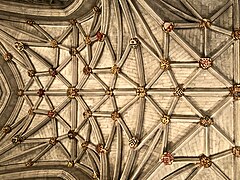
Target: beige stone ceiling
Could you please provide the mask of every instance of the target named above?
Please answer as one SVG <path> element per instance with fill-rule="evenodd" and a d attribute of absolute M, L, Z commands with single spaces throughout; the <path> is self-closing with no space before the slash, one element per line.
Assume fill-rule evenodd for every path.
<path fill-rule="evenodd" d="M 19 6 L 0 1 L 0 95 L 0 156 L 0 179 L 127 179 L 167 179 L 171 180 L 194 179 L 232 179 L 237 180 L 240 176 L 239 166 L 240 147 L 239 86 L 240 81 L 239 30 L 239 0 L 213 0 L 209 1 L 191 0 L 112 0 L 92 1 L 76 0 L 67 7 L 52 10 L 48 7 L 37 10 L 34 6 L 28 9 L 25 5 Z"/>

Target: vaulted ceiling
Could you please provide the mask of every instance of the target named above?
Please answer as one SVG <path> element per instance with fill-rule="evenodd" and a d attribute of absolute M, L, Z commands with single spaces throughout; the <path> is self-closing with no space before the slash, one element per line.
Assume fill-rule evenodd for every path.
<path fill-rule="evenodd" d="M 240 37 L 239 22 L 239 0 L 213 0 L 209 1 L 191 0 L 170 1 L 158 0 L 117 0 L 29 1 L 0 1 L 0 164 L 0 179 L 154 179 L 237 179 L 240 175 L 239 167 L 240 145 L 240 100 L 240 68 L 239 41 Z M 37 8 L 41 3 L 45 3 L 41 8 Z"/>

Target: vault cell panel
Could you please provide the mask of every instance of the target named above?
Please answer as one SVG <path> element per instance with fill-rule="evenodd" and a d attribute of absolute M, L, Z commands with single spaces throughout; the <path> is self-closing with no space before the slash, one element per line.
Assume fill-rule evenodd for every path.
<path fill-rule="evenodd" d="M 130 78 L 137 83 L 139 82 L 138 70 L 137 69 L 137 64 L 134 50 L 132 49 L 129 54 L 124 64 L 121 69 L 123 73 L 124 73 Z"/>
<path fill-rule="evenodd" d="M 167 7 L 162 5 L 159 1 L 155 0 L 154 1 L 152 0 L 146 0 L 146 1 L 154 11 L 157 15 L 163 19 L 163 21 L 180 22 L 186 22 L 186 20 L 182 17 L 177 15 L 177 14 L 170 11 L 169 10 Z M 180 2 L 176 2 L 172 4 L 174 4 L 174 7 L 176 7 L 176 3 L 178 7 Z"/>
<path fill-rule="evenodd" d="M 123 107 L 135 97 L 133 96 L 127 95 L 124 95 L 120 96 L 115 96 L 118 108 L 121 109 Z"/>
<path fill-rule="evenodd" d="M 202 37 L 203 31 L 202 29 L 198 28 L 194 28 L 190 29 L 176 29 L 175 31 L 179 33 L 181 37 L 182 38 L 190 44 L 192 48 L 193 47 L 196 51 L 197 49 L 198 54 L 202 54 L 201 53 L 203 50 L 202 46 L 203 40 L 201 37 Z"/>
<path fill-rule="evenodd" d="M 136 127 L 135 127 L 137 120 L 138 122 L 138 117 L 136 113 L 137 111 L 138 113 L 139 101 L 139 100 L 136 102 L 130 107 L 122 114 L 123 119 L 130 131 L 131 132 L 134 134 L 135 130 Z"/>
<path fill-rule="evenodd" d="M 188 87 L 191 88 L 202 88 L 206 87 L 210 88 L 208 87 L 219 88 L 223 88 L 227 87 L 214 76 L 208 71 L 204 70 L 206 71 L 203 71 L 190 83 Z"/>
<path fill-rule="evenodd" d="M 174 68 L 173 66 L 172 71 L 176 79 L 179 84 L 184 84 L 186 80 L 190 77 L 191 77 L 191 73 L 192 73 L 197 69 L 195 68 L 183 68 L 185 67 L 181 68 Z"/>
<path fill-rule="evenodd" d="M 225 45 L 226 43 L 232 39 L 232 37 L 215 31 L 207 31 L 207 36 L 208 40 L 207 45 L 208 43 L 207 47 L 207 51 L 210 53 L 211 53 L 219 49 Z"/>
<path fill-rule="evenodd" d="M 154 109 L 148 101 L 147 100 L 145 104 L 144 121 L 145 123 L 143 123 L 142 137 L 143 137 L 151 132 L 155 127 L 161 123 L 160 118 L 160 116 Z M 146 123 L 147 121 L 149 123 Z"/>
<path fill-rule="evenodd" d="M 152 88 L 172 88 L 174 87 L 170 78 L 167 72 L 163 72 L 163 73 L 158 79 L 152 86 Z"/>
<path fill-rule="evenodd" d="M 231 167 L 236 165 L 234 165 L 233 157 L 230 155 L 231 156 L 227 156 L 223 158 L 219 158 L 221 159 L 215 161 L 216 165 L 221 169 L 224 169 L 224 173 L 231 179 L 234 179 L 233 172 Z"/>
<path fill-rule="evenodd" d="M 197 97 L 192 96 L 188 97 L 196 106 L 197 107 L 204 112 L 211 111 L 214 107 L 220 103 L 220 101 L 226 98 L 226 96 L 222 96 L 216 97 L 209 95 L 205 95 L 207 96 Z M 214 93 L 215 92 L 211 93 L 214 94 Z M 225 94 L 228 95 L 228 94 L 229 93 Z"/>
<path fill-rule="evenodd" d="M 174 97 L 168 96 L 162 96 L 158 95 L 155 95 L 151 96 L 152 98 L 161 109 L 165 112 L 167 112 L 171 105 L 173 98 Z M 153 109 L 153 106 L 150 107 Z M 148 102 L 147 103 L 148 105 Z M 160 115 L 159 116 L 160 118 Z"/>
<path fill-rule="evenodd" d="M 97 105 L 97 104 L 101 99 L 102 101 L 103 96 L 83 96 L 83 98 L 86 103 L 91 110 L 95 105 Z"/>
<path fill-rule="evenodd" d="M 48 33 L 53 39 L 57 39 L 66 29 L 68 27 L 58 26 L 54 26 L 54 29 L 53 26 L 49 25 L 40 25 L 40 27 Z"/>
<path fill-rule="evenodd" d="M 218 17 L 213 23 L 219 26 L 229 30 L 232 30 L 233 21 L 232 17 L 233 9 L 231 5 L 227 10 Z"/>
<path fill-rule="evenodd" d="M 195 176 L 196 178 L 197 179 L 202 180 L 210 178 L 214 180 L 218 180 L 219 178 L 219 176 L 215 174 L 215 173 L 212 169 L 208 168 L 206 168 L 204 169 Z"/>
<path fill-rule="evenodd" d="M 49 122 L 34 133 L 29 137 L 32 138 L 48 138 L 53 137 L 53 132 L 52 123 L 50 120 Z M 36 116 L 33 121 L 33 122 L 30 126 L 27 132 L 34 128 L 46 118 L 48 116 L 39 115 L 41 116 Z"/>
<path fill-rule="evenodd" d="M 88 89 L 89 90 L 94 89 L 98 89 L 103 91 L 104 92 L 103 86 L 91 75 L 88 77 L 88 79 L 82 88 L 83 89 Z"/>
<path fill-rule="evenodd" d="M 173 112 L 173 114 L 180 115 L 196 115 L 196 114 L 183 99 L 180 98 Z"/>
<path fill-rule="evenodd" d="M 183 62 L 187 62 L 196 61 L 196 59 L 195 59 L 182 47 L 174 40 L 171 37 L 170 39 L 169 54 L 171 61 Z"/>
<path fill-rule="evenodd" d="M 144 48 L 140 48 L 142 49 L 143 59 L 144 69 L 146 82 L 149 82 L 159 70 L 160 64 L 158 60 L 159 59 L 155 59 L 157 58 L 153 56 Z"/>
<path fill-rule="evenodd" d="M 227 50 L 223 52 L 220 56 L 215 59 L 214 63 L 221 72 L 230 79 L 233 79 L 233 73 L 234 65 L 233 61 L 234 63 L 233 57 L 234 59 L 233 50 L 233 46 L 230 46 Z"/>
<path fill-rule="evenodd" d="M 204 131 L 203 129 L 198 132 L 198 133 L 194 135 L 194 137 L 187 141 L 186 142 L 183 147 L 179 149 L 176 153 L 176 156 L 193 156 L 197 157 L 204 153 L 205 151 L 203 147 L 204 147 Z M 185 133 L 186 131 L 188 129 L 185 129 Z M 179 141 L 174 142 L 176 143 Z"/>
<path fill-rule="evenodd" d="M 111 99 L 106 100 L 97 110 L 97 111 L 103 112 L 107 112 L 105 113 L 109 112 L 113 112 L 114 110 L 111 100 Z"/>
<path fill-rule="evenodd" d="M 196 123 L 177 123 L 173 122 L 170 124 L 169 133 L 168 139 L 169 145 L 170 150 L 173 145 L 174 145 L 179 141 L 185 136 L 187 135 L 187 134 L 190 130 L 190 129 L 195 127 L 196 125 Z"/>
<path fill-rule="evenodd" d="M 55 56 L 55 49 L 50 47 L 38 47 L 30 46 L 30 48 L 42 57 L 52 64 L 54 64 Z"/>
<path fill-rule="evenodd" d="M 203 16 L 204 18 L 209 17 L 215 12 L 225 5 L 228 1 L 229 0 L 220 0 L 222 1 L 214 0 L 210 0 L 212 1 L 206 0 L 201 1 L 199 0 L 188 0 L 188 1 L 194 8 L 198 10 L 199 14 Z"/>
<path fill-rule="evenodd" d="M 97 64 L 96 68 L 101 68 L 112 67 L 114 65 L 115 59 L 112 55 L 106 42 L 105 44 L 100 57 Z M 96 42 L 95 45 L 96 43 L 95 47 L 97 47 L 103 42 Z M 93 53 L 93 57 L 94 57 L 96 53 Z M 96 51 L 97 49 L 97 48 L 95 49 Z M 95 52 L 94 50 L 92 51 Z"/>
<path fill-rule="evenodd" d="M 231 148 L 231 146 L 228 141 L 227 141 L 217 132 L 212 128 L 211 127 L 209 132 L 210 136 L 210 153 L 213 154 L 214 154 L 218 152 L 222 152 L 223 151 Z M 218 122 L 216 119 L 216 124 L 218 124 Z"/>
<path fill-rule="evenodd" d="M 94 118 L 96 119 L 97 123 L 98 123 L 103 135 L 103 137 L 105 141 L 106 143 L 111 133 L 112 127 L 114 126 L 113 122 L 114 122 L 111 118 L 99 117 Z"/>
<path fill-rule="evenodd" d="M 61 148 L 60 148 L 58 144 L 57 144 L 54 146 L 42 156 L 39 160 L 40 161 L 56 161 L 60 159 L 63 161 L 65 160 L 67 163 L 67 158 L 68 158 L 63 152 Z"/>

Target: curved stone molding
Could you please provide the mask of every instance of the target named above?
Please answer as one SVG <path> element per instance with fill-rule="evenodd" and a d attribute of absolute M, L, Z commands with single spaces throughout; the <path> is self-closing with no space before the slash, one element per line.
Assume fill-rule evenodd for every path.
<path fill-rule="evenodd" d="M 28 167 L 24 167 L 24 165 L 22 164 L 14 165 L 10 165 L 5 168 L 5 169 L 0 171 L 0 179 L 5 179 L 12 180 L 17 179 L 21 177 L 21 179 L 35 179 L 42 178 L 46 179 L 47 178 L 55 178 L 57 177 L 61 179 L 68 180 L 77 180 L 79 179 L 90 180 L 93 178 L 78 168 L 68 168 L 67 166 L 61 165 L 60 164 L 62 163 L 56 163 L 52 162 L 51 165 L 47 165 L 44 163 L 40 163 L 39 162 L 37 166 Z"/>
<path fill-rule="evenodd" d="M 20 6 L 18 5 L 9 5 L 9 3 L 4 2 L 0 2 L 0 10 L 1 18 L 6 19 L 16 20 L 17 19 L 25 19 L 23 20 L 32 19 L 47 23 L 49 20 L 54 21 L 61 21 L 69 19 L 77 18 L 81 17 L 81 19 L 83 19 L 87 18 L 94 13 L 93 12 L 92 10 L 95 5 L 100 1 L 96 0 L 74 0 L 70 5 L 63 9 L 42 8 L 30 7 L 28 6 L 30 5 L 24 5 L 24 4 Z"/>
<path fill-rule="evenodd" d="M 6 174 L 0 175 L 0 178 L 6 178 L 10 180 L 13 180 L 18 178 L 19 177 L 26 179 L 27 178 L 53 178 L 58 177 L 65 180 L 77 180 L 76 178 L 69 173 L 64 171 L 60 169 L 56 170 L 52 170 L 44 169 L 46 170 L 41 170 L 27 171 L 15 172 L 11 172 Z"/>
<path fill-rule="evenodd" d="M 38 0 L 7 0 L 3 0 L 2 3 L 4 3 L 15 6 L 23 6 L 21 5 L 28 7 L 43 8 L 47 8 L 60 9 L 65 8 L 71 4 L 74 0 L 58 0 L 52 1 L 54 0 L 44 0 L 46 1 Z"/>
<path fill-rule="evenodd" d="M 6 102 L 7 104 L 10 94 L 10 89 L 9 89 L 7 81 L 2 72 L 0 68 L 0 111 L 1 113 L 6 106 Z"/>
<path fill-rule="evenodd" d="M 2 77 L 6 77 L 5 78 L 6 82 L 2 81 L 6 84 L 3 84 L 0 85 L 3 92 L 4 92 L 2 86 L 4 85 L 5 89 L 9 89 L 8 92 L 4 93 L 3 94 L 1 100 L 3 99 L 5 103 L 1 104 L 0 111 L 0 130 L 3 127 L 11 115 L 11 113 L 13 110 L 17 102 L 18 97 L 17 96 L 17 91 L 18 89 L 17 84 L 15 78 L 6 78 L 7 77 L 14 77 L 14 75 L 10 68 L 9 67 L 6 61 L 4 61 L 0 53 L 0 71 L 4 74 L 1 74 Z M 7 99 L 5 95 L 9 95 L 9 97 Z"/>

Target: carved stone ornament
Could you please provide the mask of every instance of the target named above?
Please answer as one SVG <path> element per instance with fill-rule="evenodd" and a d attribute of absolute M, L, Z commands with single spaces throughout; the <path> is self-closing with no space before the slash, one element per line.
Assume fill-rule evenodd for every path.
<path fill-rule="evenodd" d="M 47 116 L 52 119 L 55 118 L 56 114 L 56 112 L 52 110 L 48 111 L 48 112 Z"/>
<path fill-rule="evenodd" d="M 74 48 L 71 48 L 69 52 L 71 54 L 69 55 L 75 56 L 80 52 L 76 49 L 78 48 L 72 47 Z"/>
<path fill-rule="evenodd" d="M 45 90 L 43 89 L 39 89 L 37 93 L 38 96 L 41 97 L 45 95 Z"/>
<path fill-rule="evenodd" d="M 19 42 L 17 42 L 16 41 L 15 46 L 19 51 L 23 51 L 26 47 L 23 43 Z"/>
<path fill-rule="evenodd" d="M 114 89 L 109 88 L 106 92 L 105 90 L 105 95 L 112 96 L 114 95 L 113 90 Z"/>
<path fill-rule="evenodd" d="M 16 47 L 19 51 L 23 51 L 26 47 L 23 43 L 19 42 L 15 42 L 15 49 Z"/>
<path fill-rule="evenodd" d="M 112 120 L 116 121 L 119 120 L 117 119 L 121 117 L 120 113 L 119 113 L 116 111 L 114 111 L 111 115 Z"/>
<path fill-rule="evenodd" d="M 85 151 L 88 147 L 89 143 L 90 142 L 86 141 L 82 143 L 81 146 Z"/>
<path fill-rule="evenodd" d="M 49 144 L 53 145 L 53 146 L 57 144 L 58 140 L 57 142 L 57 137 L 51 137 L 49 141 Z"/>
<path fill-rule="evenodd" d="M 240 147 L 233 147 L 232 150 L 233 155 L 236 157 L 240 157 Z"/>
<path fill-rule="evenodd" d="M 98 173 L 94 172 L 93 171 L 92 178 L 95 179 L 99 179 L 99 177 Z"/>
<path fill-rule="evenodd" d="M 129 42 L 130 46 L 133 48 L 137 48 L 140 44 L 139 40 L 136 38 L 131 38 Z"/>
<path fill-rule="evenodd" d="M 170 116 L 166 115 L 163 115 L 161 118 L 161 120 L 162 124 L 166 124 L 164 125 L 169 124 L 170 120 Z"/>
<path fill-rule="evenodd" d="M 111 68 L 111 73 L 113 74 L 117 74 L 121 72 L 120 66 L 119 68 L 116 64 Z"/>
<path fill-rule="evenodd" d="M 85 110 L 87 111 L 83 112 L 83 115 L 84 119 L 88 119 L 88 118 L 92 117 L 92 113 L 91 110 Z"/>
<path fill-rule="evenodd" d="M 171 32 L 174 28 L 174 23 L 170 22 L 164 22 L 162 26 L 163 31 L 167 33 Z"/>
<path fill-rule="evenodd" d="M 92 72 L 92 68 L 87 65 L 83 68 L 83 73 L 86 75 L 90 75 Z"/>
<path fill-rule="evenodd" d="M 129 144 L 130 148 L 136 148 L 139 142 L 139 140 L 135 137 L 131 137 L 133 138 L 129 139 Z"/>
<path fill-rule="evenodd" d="M 67 167 L 72 168 L 70 167 L 74 167 L 74 161 L 68 161 L 67 166 Z"/>
<path fill-rule="evenodd" d="M 27 20 L 26 23 L 31 26 L 32 26 L 37 23 L 34 22 L 36 21 L 31 20 Z"/>
<path fill-rule="evenodd" d="M 100 42 L 104 41 L 105 36 L 106 35 L 98 31 L 96 35 L 98 41 L 102 41 Z"/>
<path fill-rule="evenodd" d="M 13 57 L 11 53 L 7 53 L 3 55 L 3 57 L 5 61 L 9 61 L 12 60 Z"/>
<path fill-rule="evenodd" d="M 201 125 L 205 127 L 208 127 L 214 124 L 214 123 L 213 119 L 207 116 L 203 117 L 200 118 L 200 123 L 199 121 L 200 125 Z"/>
<path fill-rule="evenodd" d="M 213 63 L 214 62 L 210 59 L 212 58 L 201 58 L 199 61 L 199 67 L 205 70 L 211 67 Z"/>
<path fill-rule="evenodd" d="M 181 97 L 184 95 L 184 89 L 180 87 L 177 87 L 174 92 L 174 94 L 173 92 L 174 96 Z"/>
<path fill-rule="evenodd" d="M 12 130 L 11 126 L 7 125 L 2 128 L 3 133 L 7 134 L 11 132 Z"/>
<path fill-rule="evenodd" d="M 92 42 L 90 38 L 90 36 L 86 36 L 84 40 L 86 45 L 90 45 Z"/>
<path fill-rule="evenodd" d="M 72 99 L 76 97 L 77 96 L 78 96 L 79 89 L 73 87 L 69 87 L 67 91 L 67 96 Z"/>
<path fill-rule="evenodd" d="M 237 29 L 233 31 L 232 36 L 235 40 L 240 40 L 240 29 Z"/>
<path fill-rule="evenodd" d="M 26 167 L 30 167 L 33 166 L 34 162 L 33 163 L 32 159 L 29 159 L 25 164 Z"/>
<path fill-rule="evenodd" d="M 49 73 L 52 77 L 56 77 L 56 76 L 58 73 L 56 69 L 57 68 L 51 68 L 49 69 Z"/>
<path fill-rule="evenodd" d="M 230 92 L 230 95 L 232 95 L 234 100 L 240 100 L 240 85 L 232 85 L 234 86 L 229 88 Z"/>
<path fill-rule="evenodd" d="M 174 159 L 173 155 L 169 152 L 165 152 L 162 156 L 161 158 L 161 162 L 165 164 L 166 165 L 171 165 L 173 163 Z"/>
<path fill-rule="evenodd" d="M 23 96 L 24 94 L 24 90 L 20 89 L 19 90 L 17 94 L 19 96 Z"/>
<path fill-rule="evenodd" d="M 71 25 L 76 25 L 77 21 L 76 19 L 72 19 L 69 21 Z"/>
<path fill-rule="evenodd" d="M 69 130 L 68 134 L 68 138 L 71 139 L 75 139 L 75 136 L 78 134 L 73 130 Z"/>
<path fill-rule="evenodd" d="M 105 150 L 103 144 L 99 144 L 97 145 L 96 146 L 96 151 L 99 153 L 106 153 L 107 152 L 106 148 Z"/>
<path fill-rule="evenodd" d="M 15 144 L 19 144 L 24 141 L 24 138 L 22 136 L 18 135 L 14 136 L 12 139 L 12 143 Z"/>
<path fill-rule="evenodd" d="M 50 44 L 52 48 L 57 48 L 58 46 L 58 42 L 54 39 L 50 41 Z"/>
<path fill-rule="evenodd" d="M 137 88 L 136 93 L 138 96 L 142 98 L 146 96 L 147 94 L 147 92 L 145 88 L 141 86 Z"/>
<path fill-rule="evenodd" d="M 168 60 L 162 59 L 160 62 L 160 68 L 165 71 L 165 70 L 169 70 L 171 68 L 170 63 Z"/>
<path fill-rule="evenodd" d="M 28 70 L 28 72 L 27 72 L 29 77 L 34 77 L 36 72 L 34 71 L 36 70 Z"/>
<path fill-rule="evenodd" d="M 98 7 L 96 5 L 93 9 L 93 12 L 96 14 L 100 14 L 101 13 L 101 9 Z"/>
<path fill-rule="evenodd" d="M 202 19 L 200 22 L 199 26 L 202 28 L 210 28 L 210 27 L 212 23 L 210 20 L 206 19 Z"/>
<path fill-rule="evenodd" d="M 32 108 L 31 107 L 28 111 L 29 116 L 30 115 L 34 115 L 34 109 Z"/>
<path fill-rule="evenodd" d="M 209 168 L 212 164 L 212 162 L 210 158 L 204 155 L 202 155 L 202 157 L 201 155 L 199 159 L 200 161 L 200 166 L 203 166 L 205 168 Z"/>

